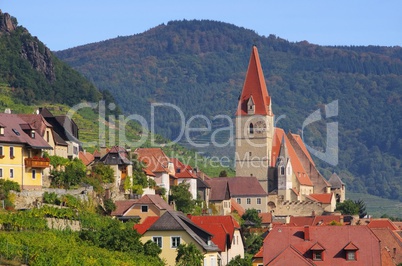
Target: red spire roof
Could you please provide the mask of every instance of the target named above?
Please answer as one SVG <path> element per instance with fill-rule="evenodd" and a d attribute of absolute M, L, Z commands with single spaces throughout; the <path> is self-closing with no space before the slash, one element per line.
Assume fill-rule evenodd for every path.
<path fill-rule="evenodd" d="M 249 64 L 245 80 L 241 96 L 240 96 L 238 108 L 236 114 L 238 116 L 245 115 L 249 114 L 248 113 L 247 103 L 251 97 L 255 105 L 254 112 L 255 115 L 272 115 L 269 107 L 270 103 L 270 98 L 268 94 L 267 88 L 264 77 L 261 65 L 257 47 L 253 46 L 252 52 L 250 58 Z"/>

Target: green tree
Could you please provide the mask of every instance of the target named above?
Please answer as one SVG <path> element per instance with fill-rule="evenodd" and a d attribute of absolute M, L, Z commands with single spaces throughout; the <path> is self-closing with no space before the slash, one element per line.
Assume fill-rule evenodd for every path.
<path fill-rule="evenodd" d="M 342 214 L 347 215 L 355 215 L 359 214 L 359 205 L 357 204 L 352 200 L 346 200 L 342 203 L 337 203 L 336 210 L 336 211 L 340 211 Z"/>
<path fill-rule="evenodd" d="M 158 256 L 162 251 L 160 247 L 153 241 L 152 240 L 148 240 L 145 244 L 144 242 L 144 254 L 148 256 L 158 257 Z"/>
<path fill-rule="evenodd" d="M 171 191 L 170 200 L 175 202 L 176 208 L 178 210 L 183 212 L 184 213 L 191 213 L 194 209 L 195 205 L 195 201 L 192 199 L 192 195 L 190 191 L 189 192 L 190 184 L 186 182 L 183 182 L 178 185 L 171 188 Z"/>
<path fill-rule="evenodd" d="M 92 168 L 92 173 L 91 171 L 92 176 L 99 179 L 104 183 L 112 183 L 115 181 L 114 178 L 114 173 L 113 169 L 106 165 L 102 163 L 96 163 Z"/>
<path fill-rule="evenodd" d="M 227 177 L 228 175 L 226 170 L 222 170 L 219 174 L 219 177 Z"/>
<path fill-rule="evenodd" d="M 251 256 L 246 256 L 243 258 L 240 257 L 240 255 L 238 255 L 236 256 L 230 260 L 230 262 L 226 265 L 229 266 L 252 266 Z"/>
<path fill-rule="evenodd" d="M 201 266 L 203 262 L 204 256 L 200 250 L 198 250 L 194 243 L 191 243 L 187 245 L 185 244 L 180 244 L 177 249 L 177 255 L 175 260 L 176 262 L 176 266 Z"/>
<path fill-rule="evenodd" d="M 256 209 L 247 209 L 243 215 L 242 214 L 242 219 L 245 221 L 249 221 L 253 223 L 254 223 L 254 227 L 260 228 L 261 227 L 262 219 L 263 218 L 259 217 L 258 212 Z"/>

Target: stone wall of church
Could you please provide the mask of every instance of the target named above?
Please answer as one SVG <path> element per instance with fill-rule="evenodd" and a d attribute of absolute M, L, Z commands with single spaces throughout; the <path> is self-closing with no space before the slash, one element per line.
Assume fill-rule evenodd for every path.
<path fill-rule="evenodd" d="M 289 215 L 298 216 L 309 216 L 315 213 L 315 215 L 321 215 L 327 211 L 327 205 L 321 203 L 310 201 L 284 201 L 282 202 L 278 201 L 278 197 L 275 195 L 269 195 L 268 200 L 268 212 L 270 212 L 274 215 L 279 216 L 285 216 Z"/>

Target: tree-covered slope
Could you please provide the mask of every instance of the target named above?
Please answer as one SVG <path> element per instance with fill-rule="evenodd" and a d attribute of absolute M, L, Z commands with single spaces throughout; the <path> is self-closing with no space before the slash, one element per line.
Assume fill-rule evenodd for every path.
<path fill-rule="evenodd" d="M 326 177 L 333 171 L 337 171 L 346 183 L 349 190 L 368 193 L 402 201 L 401 170 L 402 156 L 402 51 L 401 47 L 324 47 L 305 42 L 292 43 L 275 36 L 260 36 L 252 31 L 225 23 L 210 21 L 174 21 L 164 25 L 160 25 L 141 34 L 104 41 L 57 52 L 57 56 L 83 74 L 101 88 L 111 91 L 126 114 L 140 114 L 150 121 L 151 103 L 171 103 L 180 108 L 188 121 L 193 115 L 204 115 L 210 119 L 219 114 L 233 117 L 242 87 L 252 45 L 257 44 L 276 118 L 282 117 L 277 126 L 293 132 L 302 133 L 307 144 L 317 149 L 325 150 L 326 122 L 339 122 L 339 162 L 336 167 L 316 159 Z M 155 109 L 156 131 L 172 139 L 176 138 L 181 128 L 179 113 L 171 108 Z M 340 107 L 337 116 L 310 125 L 301 132 L 303 123 L 310 113 L 337 99 Z M 233 155 L 234 148 L 230 146 L 219 150 Z M 216 121 L 215 126 L 224 126 L 226 121 Z"/>

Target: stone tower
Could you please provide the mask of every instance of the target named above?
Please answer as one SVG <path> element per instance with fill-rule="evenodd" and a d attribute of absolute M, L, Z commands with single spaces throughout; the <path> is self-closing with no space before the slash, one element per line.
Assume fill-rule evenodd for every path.
<path fill-rule="evenodd" d="M 236 114 L 236 176 L 256 176 L 264 190 L 268 193 L 268 170 L 271 164 L 271 155 L 274 130 L 274 116 L 272 112 L 271 99 L 268 93 L 258 53 L 257 47 L 253 46 L 242 92 L 240 97 Z"/>

